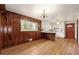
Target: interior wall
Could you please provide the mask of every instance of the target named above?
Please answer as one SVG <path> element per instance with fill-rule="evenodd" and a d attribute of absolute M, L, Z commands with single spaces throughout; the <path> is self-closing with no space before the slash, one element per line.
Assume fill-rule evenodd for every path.
<path fill-rule="evenodd" d="M 47 32 L 51 29 L 51 25 L 50 22 L 46 21 L 42 21 L 41 25 L 42 27 L 42 31 Z"/>
<path fill-rule="evenodd" d="M 64 32 L 65 28 L 64 24 L 65 26 L 64 22 L 61 22 L 56 26 L 58 30 L 57 31 L 56 35 L 58 36 L 56 37 L 64 38 L 65 36 L 65 30 Z"/>
<path fill-rule="evenodd" d="M 1 15 L 2 11 L 6 10 L 5 9 L 5 5 L 4 4 L 0 4 L 0 53 L 1 53 L 2 41 L 2 36 L 3 32 L 2 34 L 2 28 L 1 19 Z"/>
<path fill-rule="evenodd" d="M 59 37 L 64 38 L 65 36 L 65 34 L 64 29 L 65 31 L 64 22 L 63 21 L 58 24 L 56 24 L 56 22 L 43 21 L 42 22 L 42 28 L 44 32 L 55 32 L 56 33 L 56 37 Z"/>
<path fill-rule="evenodd" d="M 56 37 L 64 38 L 65 37 L 65 33 L 64 29 L 65 31 L 64 21 L 61 21 L 61 23 L 60 21 L 58 25 L 55 21 L 54 25 L 52 22 L 52 27 L 56 33 Z"/>
<path fill-rule="evenodd" d="M 79 43 L 79 18 L 78 20 L 78 45 Z"/>
<path fill-rule="evenodd" d="M 65 38 L 65 24 L 70 23 L 75 23 L 75 39 L 77 39 L 77 16 L 76 18 L 77 15 L 76 14 L 72 15 L 74 14 L 67 16 L 69 17 L 61 18 L 60 16 L 59 20 L 60 18 L 59 22 L 58 20 L 59 24 L 57 24 L 57 21 L 50 21 L 52 22 L 48 21 L 44 20 L 46 21 L 42 21 L 42 28 L 44 31 L 52 29 L 51 30 L 53 31 L 51 32 L 56 32 L 56 37 Z M 56 20 L 58 19 L 53 19 Z M 66 20 L 67 18 L 67 22 Z M 63 16 L 64 16 L 64 15 L 63 14 Z M 69 21 L 68 22 L 68 20 L 69 20 Z M 51 27 L 52 28 L 50 28 L 50 27 Z"/>

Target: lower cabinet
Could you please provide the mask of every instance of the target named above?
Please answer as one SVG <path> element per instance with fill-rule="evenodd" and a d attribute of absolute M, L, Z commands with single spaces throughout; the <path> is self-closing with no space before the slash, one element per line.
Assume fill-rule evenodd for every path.
<path fill-rule="evenodd" d="M 41 38 L 51 40 L 55 41 L 56 35 L 56 33 L 50 33 L 42 32 L 41 34 Z"/>
<path fill-rule="evenodd" d="M 21 39 L 23 39 L 23 42 L 31 41 L 29 40 L 32 39 L 32 41 L 40 39 L 40 34 L 39 33 L 41 32 L 35 31 L 29 31 L 27 32 L 21 32 Z"/>

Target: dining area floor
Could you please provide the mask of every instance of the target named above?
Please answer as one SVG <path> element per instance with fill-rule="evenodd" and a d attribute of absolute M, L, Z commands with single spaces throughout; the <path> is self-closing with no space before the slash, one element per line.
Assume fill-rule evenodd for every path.
<path fill-rule="evenodd" d="M 19 45 L 4 49 L 2 49 L 1 54 L 2 55 L 79 55 L 79 47 L 75 39 L 65 39 L 57 38 L 55 41 L 43 39 L 41 39 L 29 42 L 24 43 Z"/>

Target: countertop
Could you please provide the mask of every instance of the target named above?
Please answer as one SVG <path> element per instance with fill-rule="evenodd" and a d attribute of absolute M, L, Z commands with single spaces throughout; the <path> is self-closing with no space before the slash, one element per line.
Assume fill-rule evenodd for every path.
<path fill-rule="evenodd" d="M 55 32 L 48 32 L 42 31 L 42 33 L 57 33 Z"/>

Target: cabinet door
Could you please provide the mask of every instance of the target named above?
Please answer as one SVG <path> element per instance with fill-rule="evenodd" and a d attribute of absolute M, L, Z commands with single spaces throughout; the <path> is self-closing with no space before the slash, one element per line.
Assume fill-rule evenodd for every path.
<path fill-rule="evenodd" d="M 38 32 L 35 32 L 35 38 L 37 41 L 38 37 Z"/>
<path fill-rule="evenodd" d="M 14 41 L 13 37 L 14 37 L 12 33 L 13 33 L 13 20 L 11 19 L 11 15 L 8 13 L 6 13 L 7 22 L 6 26 L 7 24 L 7 41 L 8 45 L 7 43 L 8 47 L 9 47 L 14 45 Z"/>
<path fill-rule="evenodd" d="M 41 35 L 40 36 L 40 32 L 37 31 L 35 35 L 36 39 L 36 40 L 40 39 Z"/>
<path fill-rule="evenodd" d="M 14 29 L 14 18 L 12 14 L 7 12 L 4 14 L 2 14 L 2 17 L 3 21 L 2 19 L 3 29 L 4 29 L 3 32 L 3 48 L 6 48 L 12 46 L 16 44 L 16 40 L 14 34 L 15 36 Z"/>
<path fill-rule="evenodd" d="M 2 42 L 3 36 L 3 31 L 2 20 L 2 15 L 0 13 L 0 54 L 1 52 L 2 46 L 3 46 Z"/>
<path fill-rule="evenodd" d="M 1 37 L 1 41 L 0 42 L 3 42 L 1 43 L 2 47 L 3 48 L 4 48 L 8 47 L 12 45 L 11 32 L 10 34 L 11 30 L 11 25 L 12 27 L 11 23 L 12 23 L 8 16 L 6 15 L 9 15 L 5 12 L 3 12 L 2 14 L 1 12 L 1 17 L 0 22 L 1 20 L 0 25 L 0 32 L 1 36 L 0 37 Z"/>
<path fill-rule="evenodd" d="M 14 13 L 10 13 L 12 22 L 12 26 L 13 30 L 12 33 L 13 37 L 12 38 L 14 41 L 15 45 L 19 44 L 23 42 L 20 35 L 20 16 Z"/>
<path fill-rule="evenodd" d="M 1 26 L 2 30 L 1 28 L 2 36 L 1 35 L 2 39 L 2 48 L 4 48 L 8 46 L 8 35 L 7 31 L 8 33 L 7 28 L 7 22 L 6 13 L 4 12 L 5 13 L 1 13 Z"/>

